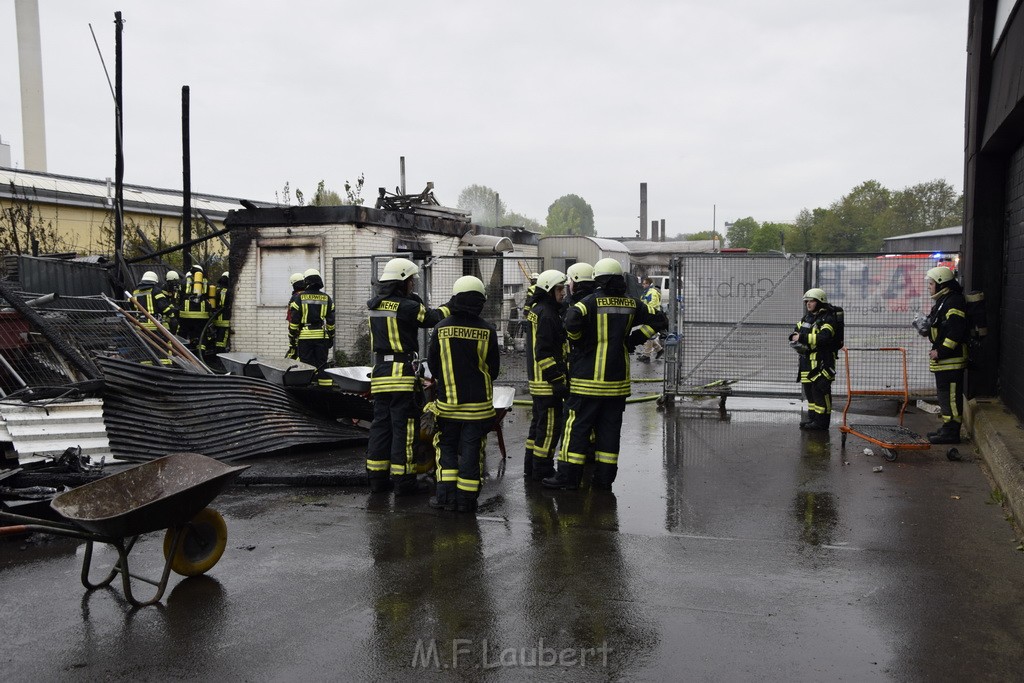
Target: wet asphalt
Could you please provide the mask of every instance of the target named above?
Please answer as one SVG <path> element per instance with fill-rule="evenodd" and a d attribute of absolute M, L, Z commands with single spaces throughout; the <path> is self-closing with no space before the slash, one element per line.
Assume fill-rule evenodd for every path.
<path fill-rule="evenodd" d="M 1024 552 L 969 445 L 961 463 L 947 460 L 945 450 L 903 451 L 894 463 L 883 461 L 878 447 L 851 436 L 843 450 L 836 418 L 829 434 L 801 433 L 796 401 L 729 398 L 724 414 L 714 401 L 684 401 L 663 411 L 648 402 L 627 407 L 619 477 L 612 491 L 548 492 L 521 477 L 527 410 L 517 407 L 504 420 L 510 458 L 505 476 L 496 476 L 497 448 L 492 434 L 481 511 L 475 516 L 428 509 L 426 495 L 397 499 L 358 487 L 234 486 L 213 502 L 228 522 L 226 554 L 205 577 L 174 579 L 162 605 L 132 610 L 115 587 L 86 593 L 79 581 L 84 546 L 68 540 L 39 536 L 0 543 L 0 669 L 5 680 L 417 680 L 1006 680 L 1019 679 L 1024 649 Z M 296 468 L 358 473 L 362 452 L 352 449 L 256 462 L 250 474 Z M 153 575 L 162 568 L 161 536 L 149 535 L 131 553 L 140 573 Z M 935 416 L 911 411 L 906 424 L 922 433 L 938 426 Z"/>

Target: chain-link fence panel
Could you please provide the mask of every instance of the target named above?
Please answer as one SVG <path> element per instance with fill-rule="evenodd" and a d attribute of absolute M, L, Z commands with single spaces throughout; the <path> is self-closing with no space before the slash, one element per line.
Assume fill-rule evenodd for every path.
<path fill-rule="evenodd" d="M 672 394 L 717 393 L 729 388 L 732 392 L 756 395 L 785 395 L 798 393 L 796 358 L 788 343 L 788 334 L 800 316 L 804 286 L 804 258 L 763 257 L 736 255 L 695 254 L 673 259 L 668 309 L 671 324 L 666 365 L 666 392 Z"/>
<path fill-rule="evenodd" d="M 860 348 L 898 347 L 907 349 L 907 384 L 911 395 L 926 396 L 934 392 L 934 381 L 928 369 L 929 342 L 910 326 L 915 315 L 926 316 L 931 306 L 924 274 L 937 264 L 954 264 L 956 254 L 875 254 L 791 256 L 718 255 L 693 254 L 672 260 L 668 310 L 671 326 L 665 369 L 666 392 L 672 394 L 712 394 L 726 392 L 749 395 L 790 396 L 799 394 L 797 355 L 788 344 L 788 336 L 804 313 L 802 293 L 813 286 L 824 289 L 831 304 L 844 308 L 845 346 Z M 860 370 L 864 382 L 881 387 L 903 382 L 901 373 L 881 365 Z M 846 393 L 846 376 L 840 361 L 833 391 L 836 396 Z"/>
<path fill-rule="evenodd" d="M 844 308 L 846 347 L 867 349 L 896 347 L 907 349 L 907 383 L 910 394 L 916 396 L 933 396 L 935 391 L 933 376 L 928 367 L 931 342 L 916 332 L 911 324 L 915 316 L 927 317 L 933 303 L 926 282 L 926 272 L 939 264 L 955 267 L 957 254 L 858 254 L 854 255 L 816 255 L 808 257 L 808 286 L 820 287 L 826 291 L 830 303 Z M 867 386 L 882 388 L 902 385 L 901 368 L 887 363 L 864 363 L 857 370 L 858 379 Z M 846 392 L 846 378 L 841 367 L 832 391 L 837 396 Z"/>
<path fill-rule="evenodd" d="M 36 295 L 17 293 L 22 303 L 31 306 L 45 330 L 11 309 L 0 310 L 0 389 L 6 396 L 27 388 L 60 387 L 85 379 L 81 371 L 68 357 L 69 353 L 91 361 L 99 357 L 114 357 L 136 362 L 158 363 L 167 354 L 159 354 L 141 338 L 134 325 L 126 316 L 139 320 L 135 312 L 119 313 L 104 299 L 89 297 L 61 297 L 48 301 Z"/>

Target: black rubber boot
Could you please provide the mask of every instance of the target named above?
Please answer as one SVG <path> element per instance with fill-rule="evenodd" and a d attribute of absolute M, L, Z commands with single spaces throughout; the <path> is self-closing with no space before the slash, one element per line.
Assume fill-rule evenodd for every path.
<path fill-rule="evenodd" d="M 555 471 L 554 463 L 552 458 L 544 458 L 533 456 L 531 479 L 535 481 L 541 481 L 554 475 Z"/>
<path fill-rule="evenodd" d="M 933 444 L 957 444 L 961 443 L 960 432 L 960 423 L 951 421 L 945 423 L 935 436 L 929 436 L 928 440 Z"/>
<path fill-rule="evenodd" d="M 828 431 L 830 427 L 830 416 L 824 415 L 815 415 L 806 426 L 802 426 L 802 428 L 808 431 Z"/>
<path fill-rule="evenodd" d="M 579 488 L 582 471 L 582 466 L 578 465 L 569 464 L 564 462 L 560 462 L 558 472 L 543 480 L 542 483 L 545 488 L 559 490 L 575 490 Z"/>
<path fill-rule="evenodd" d="M 428 483 L 418 481 L 415 474 L 395 476 L 395 496 L 408 496 L 427 492 L 431 489 Z"/>
<path fill-rule="evenodd" d="M 373 477 L 369 478 L 370 492 L 373 493 L 386 493 L 392 491 L 394 487 L 393 481 L 386 477 Z"/>

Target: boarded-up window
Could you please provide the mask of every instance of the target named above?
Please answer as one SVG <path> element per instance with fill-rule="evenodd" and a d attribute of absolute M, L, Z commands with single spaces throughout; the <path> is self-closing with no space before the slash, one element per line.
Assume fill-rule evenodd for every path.
<path fill-rule="evenodd" d="M 291 295 L 290 277 L 294 272 L 302 273 L 311 268 L 316 268 L 323 274 L 323 246 L 320 240 L 296 239 L 283 239 L 279 240 L 262 240 L 258 243 L 257 280 L 257 306 L 285 306 L 289 302 Z"/>

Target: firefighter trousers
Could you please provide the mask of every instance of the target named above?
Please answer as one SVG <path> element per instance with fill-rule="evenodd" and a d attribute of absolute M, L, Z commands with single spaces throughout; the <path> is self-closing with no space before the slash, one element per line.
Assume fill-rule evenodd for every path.
<path fill-rule="evenodd" d="M 532 416 L 530 431 L 532 438 L 532 477 L 537 480 L 550 476 L 554 470 L 554 456 L 559 440 L 562 436 L 565 418 L 563 408 L 563 399 L 553 396 L 538 395 L 533 397 Z"/>
<path fill-rule="evenodd" d="M 620 436 L 626 397 L 592 397 L 573 394 L 567 400 L 567 413 L 561 450 L 559 456 L 559 472 L 577 483 L 588 453 L 593 448 L 596 460 L 594 475 L 594 485 L 603 488 L 610 488 L 616 477 L 620 443 Z M 591 433 L 595 440 L 591 446 Z"/>
<path fill-rule="evenodd" d="M 436 494 L 438 503 L 469 503 L 477 500 L 480 489 L 486 437 L 493 423 L 492 419 L 476 421 L 466 421 L 438 418 L 434 441 L 437 463 L 436 477 L 437 483 Z"/>
<path fill-rule="evenodd" d="M 373 420 L 369 430 L 367 452 L 367 470 L 372 490 L 376 489 L 391 476 L 400 482 L 404 476 L 415 479 L 416 471 L 414 459 L 414 449 L 418 433 L 420 408 L 416 392 L 388 392 L 375 394 L 373 400 Z"/>
<path fill-rule="evenodd" d="M 832 394 L 831 390 L 832 380 L 828 374 L 822 372 L 814 375 L 812 380 L 802 382 L 803 391 L 808 404 L 808 410 L 812 418 L 826 424 L 830 422 L 832 407 Z"/>
<path fill-rule="evenodd" d="M 937 394 L 937 398 L 943 423 L 955 423 L 958 428 L 962 422 L 964 369 L 955 369 L 934 372 Z"/>
<path fill-rule="evenodd" d="M 332 386 L 333 381 L 328 374 L 322 371 L 327 365 L 330 349 L 333 343 L 328 339 L 298 339 L 296 347 L 297 358 L 302 362 L 313 366 L 317 369 L 314 375 L 313 382 L 320 386 Z"/>

